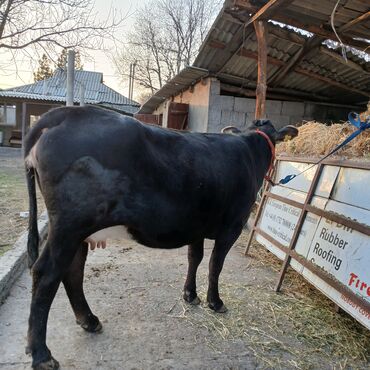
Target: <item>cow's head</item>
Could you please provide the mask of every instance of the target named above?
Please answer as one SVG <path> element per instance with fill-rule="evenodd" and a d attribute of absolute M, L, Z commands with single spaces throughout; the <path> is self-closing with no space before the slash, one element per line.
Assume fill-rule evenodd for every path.
<path fill-rule="evenodd" d="M 246 133 L 251 130 L 258 130 L 262 131 L 268 135 L 275 143 L 282 141 L 289 140 L 297 136 L 298 134 L 298 129 L 293 126 L 289 125 L 282 128 L 277 131 L 270 121 L 266 119 L 264 120 L 257 120 L 253 121 L 252 125 L 249 126 L 245 132 L 240 131 L 239 129 L 233 126 L 228 126 L 221 130 L 222 133 L 234 134 L 236 135 Z"/>

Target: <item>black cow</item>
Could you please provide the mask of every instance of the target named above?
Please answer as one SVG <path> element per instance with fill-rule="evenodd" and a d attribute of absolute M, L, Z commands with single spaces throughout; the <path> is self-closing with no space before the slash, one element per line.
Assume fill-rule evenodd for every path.
<path fill-rule="evenodd" d="M 100 320 L 91 312 L 83 292 L 83 275 L 88 246 L 104 246 L 105 239 L 112 234 L 129 236 L 147 247 L 172 249 L 188 245 L 188 273 L 184 288 L 184 299 L 191 304 L 199 304 L 196 289 L 196 272 L 203 255 L 203 243 L 205 238 L 216 240 L 209 264 L 209 284 L 207 298 L 210 309 L 223 313 L 226 309 L 219 296 L 218 281 L 226 255 L 242 231 L 272 159 L 272 144 L 289 136 L 297 136 L 297 129 L 287 126 L 277 132 L 269 121 L 257 121 L 248 133 L 235 135 L 180 132 L 142 124 L 136 120 L 110 111 L 91 107 L 62 107 L 46 113 L 30 131 L 25 139 L 25 157 L 30 206 L 28 251 L 33 280 L 32 299 L 29 323 L 27 352 L 32 354 L 34 369 L 57 369 L 59 365 L 46 346 L 46 333 L 48 313 L 60 283 L 63 282 L 78 323 L 88 332 L 98 332 L 101 328 Z M 46 245 L 38 258 L 37 206 L 35 192 L 35 177 L 43 194 L 49 217 L 49 231 Z M 257 126 L 262 133 L 256 133 Z"/>

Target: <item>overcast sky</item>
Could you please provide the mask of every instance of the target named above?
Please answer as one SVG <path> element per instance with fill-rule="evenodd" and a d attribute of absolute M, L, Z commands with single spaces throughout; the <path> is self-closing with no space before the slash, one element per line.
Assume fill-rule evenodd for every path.
<path fill-rule="evenodd" d="M 1 62 L 0 69 L 0 88 L 7 88 L 27 84 L 33 82 L 33 73 L 34 69 L 33 65 L 37 67 L 37 61 L 38 57 L 35 57 L 31 65 L 28 59 L 19 55 L 17 58 L 17 67 L 11 60 L 11 55 L 4 52 L 0 52 L 0 58 Z M 115 69 L 110 59 L 104 52 L 98 51 L 89 52 L 92 60 L 86 60 L 86 58 L 82 58 L 83 66 L 84 70 L 102 72 L 104 76 L 104 82 L 110 87 L 126 96 L 128 95 L 128 90 L 127 83 L 121 83 L 119 77 L 115 75 Z M 124 41 L 125 33 L 132 26 L 134 13 L 138 5 L 142 4 L 146 1 L 130 0 L 95 0 L 96 9 L 103 19 L 110 7 L 111 2 L 114 8 L 119 9 L 123 15 L 127 15 L 123 25 L 116 36 L 120 40 Z M 111 50 L 114 50 L 112 45 Z"/>

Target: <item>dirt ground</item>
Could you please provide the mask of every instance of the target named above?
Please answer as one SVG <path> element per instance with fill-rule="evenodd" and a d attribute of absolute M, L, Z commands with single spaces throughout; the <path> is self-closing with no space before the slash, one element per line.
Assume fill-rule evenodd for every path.
<path fill-rule="evenodd" d="M 248 258 L 243 253 L 248 233 L 243 233 L 227 257 L 221 279 L 221 295 L 229 310 L 226 314 L 214 314 L 205 304 L 208 262 L 213 243 L 207 242 L 204 260 L 198 273 L 198 289 L 202 304 L 196 307 L 185 304 L 181 297 L 187 266 L 187 248 L 169 251 L 148 249 L 133 242 L 115 241 L 105 250 L 90 251 L 85 276 L 85 290 L 92 309 L 100 318 L 104 326 L 103 333 L 96 335 L 88 334 L 76 325 L 64 289 L 60 288 L 51 310 L 48 331 L 48 344 L 55 358 L 60 361 L 63 369 L 329 369 L 370 369 L 370 332 L 346 314 L 336 314 L 333 304 L 294 272 L 289 270 L 280 295 L 273 292 L 281 262 L 260 246 L 254 245 Z M 24 354 L 29 309 L 31 280 L 29 272 L 25 271 L 0 309 L 0 369 L 18 370 L 30 368 L 30 358 Z M 19 213 L 27 210 L 27 199 L 20 151 L 0 149 L 0 248 L 7 249 L 26 227 L 27 219 L 19 218 Z"/>
<path fill-rule="evenodd" d="M 93 310 L 100 318 L 105 330 L 100 334 L 88 334 L 76 325 L 64 289 L 60 288 L 51 310 L 48 331 L 48 345 L 56 359 L 60 361 L 63 369 L 287 369 L 368 369 L 370 365 L 370 333 L 349 316 L 335 313 L 332 304 L 293 272 L 289 273 L 282 293 L 276 294 L 272 289 L 277 277 L 278 261 L 262 248 L 254 246 L 249 257 L 242 255 L 247 234 L 243 234 L 227 257 L 221 279 L 221 294 L 229 310 L 226 314 L 216 314 L 209 310 L 204 302 L 207 283 L 207 267 L 212 245 L 207 241 L 204 260 L 200 267 L 198 282 L 199 295 L 202 301 L 201 306 L 189 306 L 182 301 L 181 294 L 187 267 L 186 248 L 175 250 L 154 250 L 140 246 L 133 242 L 113 242 L 107 249 L 90 252 L 85 277 L 86 294 Z M 24 353 L 30 298 L 30 277 L 27 270 L 14 287 L 8 299 L 0 308 L 0 369 L 28 369 L 31 361 Z"/>
<path fill-rule="evenodd" d="M 28 218 L 21 217 L 19 213 L 28 211 L 28 198 L 25 178 L 24 173 L 24 167 L 20 149 L 0 147 L 0 255 L 10 248 L 23 231 L 27 228 Z M 38 202 L 42 210 L 42 202 L 40 196 L 38 196 Z"/>

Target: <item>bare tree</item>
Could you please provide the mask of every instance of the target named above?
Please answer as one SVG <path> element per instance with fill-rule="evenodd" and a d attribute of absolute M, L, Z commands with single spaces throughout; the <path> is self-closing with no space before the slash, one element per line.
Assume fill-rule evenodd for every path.
<path fill-rule="evenodd" d="M 130 64 L 136 63 L 135 76 L 135 82 L 145 89 L 153 93 L 174 76 L 185 66 L 191 64 L 199 47 L 204 39 L 214 17 L 219 10 L 222 1 L 202 0 L 152 0 L 138 10 L 132 31 L 128 35 L 128 42 L 126 46 L 114 59 L 117 70 L 123 80 L 128 80 Z"/>
<path fill-rule="evenodd" d="M 89 49 L 95 49 L 100 48 L 105 37 L 113 37 L 113 32 L 121 23 L 123 18 L 112 9 L 104 21 L 99 20 L 94 10 L 94 0 L 0 0 L 0 51 L 8 50 L 14 54 L 21 50 L 25 54 L 30 54 L 30 48 L 46 53 L 49 57 L 56 54 L 62 48 L 74 48 L 80 46 Z"/>

